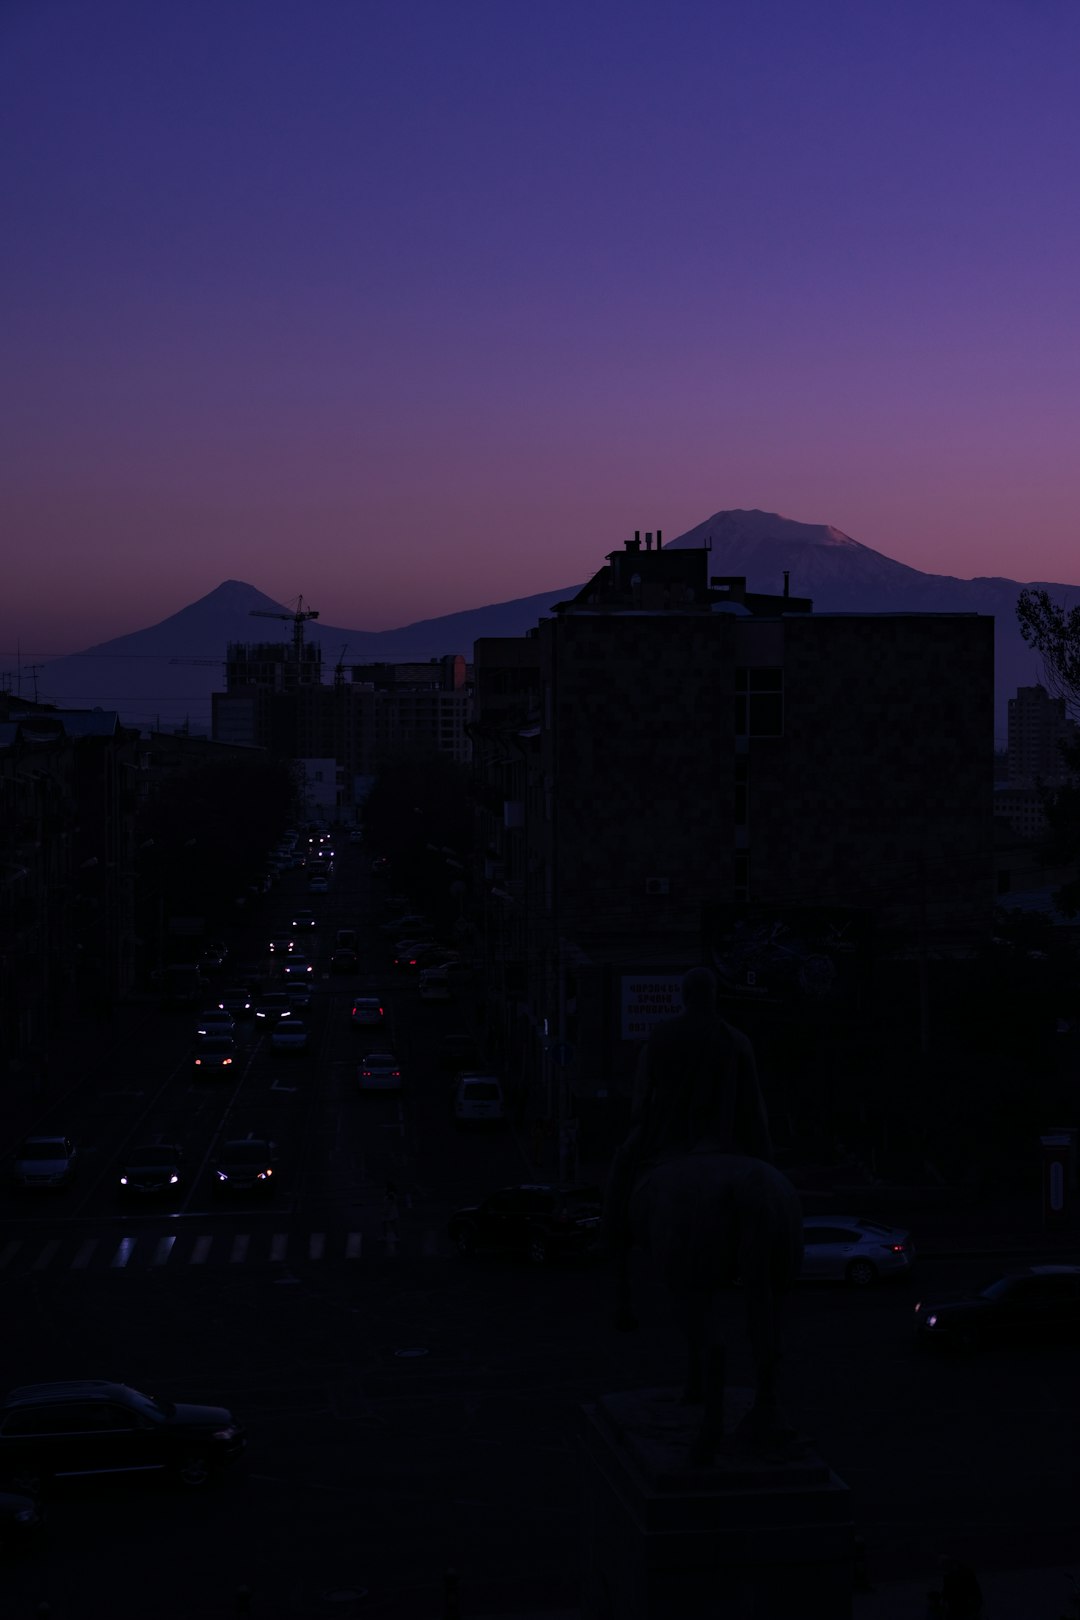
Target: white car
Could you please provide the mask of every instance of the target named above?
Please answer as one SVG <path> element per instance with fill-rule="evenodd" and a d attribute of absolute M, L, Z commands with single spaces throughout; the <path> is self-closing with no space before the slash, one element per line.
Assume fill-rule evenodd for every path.
<path fill-rule="evenodd" d="M 197 1034 L 200 1038 L 208 1036 L 233 1036 L 235 1032 L 235 1022 L 231 1014 L 223 1008 L 206 1009 L 200 1013 L 197 1026 Z"/>
<path fill-rule="evenodd" d="M 502 1124 L 505 1119 L 504 1097 L 501 1082 L 495 1075 L 469 1072 L 459 1074 L 454 1091 L 453 1110 L 454 1123 L 458 1125 L 477 1124 Z"/>
<path fill-rule="evenodd" d="M 282 1020 L 275 1026 L 271 1034 L 271 1046 L 274 1051 L 291 1052 L 305 1050 L 308 1044 L 308 1034 L 306 1026 L 302 1021 L 294 1017 Z"/>
<path fill-rule="evenodd" d="M 909 1275 L 916 1256 L 909 1231 L 889 1227 L 860 1218 L 842 1215 L 824 1215 L 803 1218 L 804 1259 L 801 1274 L 801 1281 L 843 1281 L 854 1287 L 865 1287 L 890 1277 Z"/>
<path fill-rule="evenodd" d="M 72 1180 L 76 1167 L 76 1149 L 71 1139 L 61 1136 L 31 1136 L 24 1139 L 16 1153 L 12 1171 L 12 1179 L 16 1185 L 24 1188 L 43 1189 L 61 1188 Z"/>
<path fill-rule="evenodd" d="M 401 1071 L 396 1056 L 387 1052 L 376 1052 L 369 1054 L 361 1060 L 358 1071 L 358 1082 L 360 1091 L 375 1090 L 399 1090 L 401 1086 Z"/>
<path fill-rule="evenodd" d="M 436 970 L 426 970 L 421 972 L 419 980 L 419 997 L 424 1000 L 449 1002 L 451 998 L 450 986 L 447 977 Z"/>

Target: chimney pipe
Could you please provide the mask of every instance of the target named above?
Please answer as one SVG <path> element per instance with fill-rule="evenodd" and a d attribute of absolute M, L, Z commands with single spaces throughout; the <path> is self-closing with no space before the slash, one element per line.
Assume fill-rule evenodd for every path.
<path fill-rule="evenodd" d="M 659 528 L 656 532 L 656 549 L 660 551 L 662 542 L 662 532 Z"/>
<path fill-rule="evenodd" d="M 652 550 L 652 541 L 653 537 L 651 531 L 647 531 L 645 537 L 645 544 L 647 552 Z"/>
<path fill-rule="evenodd" d="M 634 535 L 635 544 L 640 543 L 641 533 L 639 530 L 635 530 Z"/>
<path fill-rule="evenodd" d="M 783 572 L 784 583 L 783 596 L 786 600 L 789 596 L 789 570 L 785 569 Z"/>

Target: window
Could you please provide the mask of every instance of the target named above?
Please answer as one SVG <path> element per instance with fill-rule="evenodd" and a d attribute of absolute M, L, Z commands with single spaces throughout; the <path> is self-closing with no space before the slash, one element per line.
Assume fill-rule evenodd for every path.
<path fill-rule="evenodd" d="M 778 667 L 737 667 L 735 671 L 734 728 L 736 736 L 781 736 L 783 729 L 783 670 Z"/>
<path fill-rule="evenodd" d="M 749 761 L 746 755 L 735 759 L 735 769 L 734 822 L 736 826 L 746 826 L 748 819 L 748 791 Z"/>

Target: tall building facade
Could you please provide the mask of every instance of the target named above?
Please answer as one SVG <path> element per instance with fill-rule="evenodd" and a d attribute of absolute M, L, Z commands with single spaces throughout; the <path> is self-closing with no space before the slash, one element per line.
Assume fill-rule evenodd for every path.
<path fill-rule="evenodd" d="M 1053 698 L 1041 684 L 1029 687 L 1021 687 L 1008 703 L 1008 740 L 1007 745 L 1009 780 L 1015 786 L 1033 786 L 1037 780 L 1049 783 L 1060 782 L 1068 774 L 1062 756 L 1062 745 L 1076 742 L 1079 728 L 1068 718 L 1065 698 Z"/>

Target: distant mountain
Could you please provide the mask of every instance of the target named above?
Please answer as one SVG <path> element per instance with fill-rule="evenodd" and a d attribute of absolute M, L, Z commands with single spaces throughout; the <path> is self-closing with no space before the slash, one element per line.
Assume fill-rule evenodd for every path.
<path fill-rule="evenodd" d="M 1014 609 L 1022 584 L 1003 578 L 964 579 L 925 573 L 884 556 L 831 526 L 802 523 L 766 511 L 721 511 L 669 543 L 676 548 L 711 546 L 710 574 L 744 574 L 751 590 L 781 595 L 786 568 L 791 595 L 809 596 L 818 612 L 978 612 L 996 617 L 995 731 L 1002 742 L 1006 732 L 1008 699 L 1018 687 L 1039 680 L 1040 661 L 1020 637 Z M 227 643 L 291 639 L 291 611 L 250 585 L 231 580 L 160 623 L 41 667 L 38 683 L 41 699 L 61 705 L 115 707 L 128 722 L 169 728 L 188 719 L 193 730 L 208 729 L 211 691 L 221 688 Z M 480 637 L 522 635 L 584 582 L 538 594 L 413 623 L 392 631 L 372 632 L 308 621 L 305 636 L 320 643 L 327 672 L 343 657 L 346 664 L 378 659 L 412 661 L 460 651 L 471 658 L 474 641 Z M 1080 587 L 1037 581 L 1054 599 L 1080 595 Z M 281 615 L 281 622 L 252 620 L 252 611 Z M 591 559 L 590 575 L 602 564 L 603 553 Z"/>

